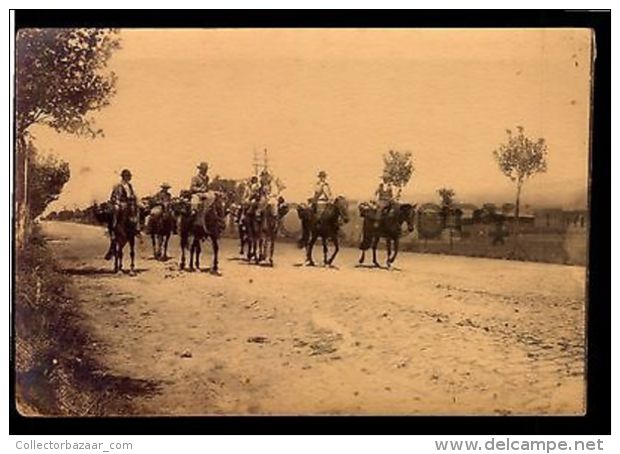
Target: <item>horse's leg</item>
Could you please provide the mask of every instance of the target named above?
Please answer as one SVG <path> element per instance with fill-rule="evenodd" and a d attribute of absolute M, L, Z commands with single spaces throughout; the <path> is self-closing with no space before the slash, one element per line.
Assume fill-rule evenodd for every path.
<path fill-rule="evenodd" d="M 391 255 L 392 245 L 392 241 L 390 237 L 388 237 L 386 238 L 387 254 L 386 263 L 387 267 L 390 267 L 391 263 L 390 257 Z"/>
<path fill-rule="evenodd" d="M 397 236 L 394 240 L 394 251 L 393 256 L 389 259 L 389 263 L 392 264 L 395 260 L 398 253 L 399 247 L 399 239 Z"/>
<path fill-rule="evenodd" d="M 179 267 L 182 271 L 185 267 L 185 263 L 186 257 L 185 255 L 187 246 L 187 240 L 182 237 L 180 238 L 181 254 L 181 261 Z"/>
<path fill-rule="evenodd" d="M 377 260 L 376 253 L 376 251 L 380 238 L 381 237 L 377 236 L 373 238 L 372 245 L 373 259 L 373 263 L 376 267 L 380 267 L 380 265 Z"/>
<path fill-rule="evenodd" d="M 255 261 L 257 264 L 261 262 L 260 261 L 264 260 L 264 238 L 262 232 L 260 232 L 258 236 L 257 247 L 257 251 L 255 251 Z"/>
<path fill-rule="evenodd" d="M 164 235 L 160 233 L 160 234 L 157 235 L 158 258 L 161 259 L 162 259 L 163 255 L 163 249 Z"/>
<path fill-rule="evenodd" d="M 315 266 L 312 258 L 312 251 L 315 243 L 318 237 L 318 235 L 314 232 L 310 233 L 310 238 L 307 245 L 306 252 L 306 263 L 311 266 Z"/>
<path fill-rule="evenodd" d="M 219 272 L 219 262 L 218 260 L 219 246 L 217 237 L 215 235 L 211 236 L 211 240 L 213 253 L 213 266 L 211 271 L 216 274 Z"/>
<path fill-rule="evenodd" d="M 119 272 L 118 250 L 117 246 L 117 243 L 114 239 L 111 244 L 111 248 L 113 256 L 114 266 L 113 268 L 115 273 Z"/>
<path fill-rule="evenodd" d="M 265 260 L 266 256 L 266 245 L 267 241 L 266 228 L 266 219 L 264 219 L 265 215 L 264 214 L 261 224 L 259 232 L 259 257 L 257 262 Z"/>
<path fill-rule="evenodd" d="M 358 262 L 360 265 L 364 263 L 365 257 L 365 253 L 368 248 L 370 244 L 369 238 L 369 232 L 366 230 L 368 229 L 366 225 L 367 222 L 364 218 L 362 229 L 363 227 L 362 234 L 362 238 L 360 246 L 361 252 L 360 258 Z"/>
<path fill-rule="evenodd" d="M 197 241 L 193 237 L 189 246 L 189 271 L 194 271 L 194 258 L 196 247 L 195 242 Z"/>
<path fill-rule="evenodd" d="M 131 259 L 130 268 L 130 275 L 135 275 L 135 237 L 131 236 L 129 239 L 130 253 L 130 261 Z"/>
<path fill-rule="evenodd" d="M 332 240 L 334 244 L 334 251 L 331 256 L 327 263 L 328 265 L 332 265 L 333 262 L 335 258 L 339 251 L 339 242 L 337 234 L 332 238 Z"/>
<path fill-rule="evenodd" d="M 274 232 L 271 233 L 270 244 L 269 262 L 273 267 L 273 259 L 275 247 L 275 243 L 276 233 Z"/>
<path fill-rule="evenodd" d="M 321 237 L 322 241 L 323 252 L 324 260 L 323 262 L 325 266 L 326 265 L 328 264 L 327 258 L 328 248 L 326 235 Z"/>
<path fill-rule="evenodd" d="M 197 270 L 200 270 L 200 262 L 201 248 L 201 244 L 199 239 L 196 239 L 195 242 L 196 242 L 195 257 L 195 265 Z"/>
<path fill-rule="evenodd" d="M 124 246 L 117 242 L 116 246 L 117 248 L 117 255 L 118 265 L 117 272 L 122 272 L 123 266 L 123 252 Z"/>
<path fill-rule="evenodd" d="M 167 252 L 169 239 L 170 237 L 170 233 L 169 233 L 164 236 L 164 245 L 163 256 L 163 260 L 167 260 L 168 258 Z"/>
<path fill-rule="evenodd" d="M 238 228 L 238 232 L 240 241 L 240 255 L 244 255 L 245 251 L 245 240 L 243 229 L 244 231 L 242 224 L 240 223 Z"/>
<path fill-rule="evenodd" d="M 153 233 L 151 233 L 152 246 L 153 252 L 153 256 L 156 260 L 157 258 L 157 250 L 156 239 L 156 235 Z"/>

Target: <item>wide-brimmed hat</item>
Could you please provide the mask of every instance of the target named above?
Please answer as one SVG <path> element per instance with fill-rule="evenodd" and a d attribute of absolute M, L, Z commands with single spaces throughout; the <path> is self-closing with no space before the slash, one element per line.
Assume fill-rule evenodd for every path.
<path fill-rule="evenodd" d="M 128 169 L 123 169 L 120 174 L 122 177 L 127 176 L 132 176 L 132 174 L 130 170 Z"/>
<path fill-rule="evenodd" d="M 321 170 L 318 174 L 319 179 L 320 178 L 323 177 L 327 177 L 327 173 L 325 171 Z"/>
<path fill-rule="evenodd" d="M 165 188 L 167 189 L 171 188 L 171 185 L 166 182 L 163 182 L 160 186 L 161 188 Z"/>
<path fill-rule="evenodd" d="M 203 169 L 208 169 L 208 167 L 209 167 L 207 162 L 204 161 L 200 163 L 197 167 L 197 168 L 202 170 Z"/>

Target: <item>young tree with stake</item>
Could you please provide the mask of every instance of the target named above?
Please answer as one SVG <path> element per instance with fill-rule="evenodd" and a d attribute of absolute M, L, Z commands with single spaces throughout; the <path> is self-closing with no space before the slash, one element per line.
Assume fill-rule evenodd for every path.
<path fill-rule="evenodd" d="M 413 158 L 411 152 L 402 152 L 394 150 L 389 150 L 389 152 L 383 156 L 384 166 L 384 170 L 383 175 L 387 177 L 389 183 L 390 183 L 397 188 L 397 198 L 399 198 L 403 188 L 409 181 L 415 170 L 412 161 Z"/>
<path fill-rule="evenodd" d="M 506 130 L 508 137 L 507 141 L 492 152 L 502 173 L 508 177 L 516 186 L 516 191 L 515 214 L 516 230 L 515 241 L 518 242 L 519 228 L 520 203 L 522 187 L 529 178 L 538 173 L 544 173 L 547 169 L 547 146 L 544 138 L 539 138 L 534 140 L 526 136 L 523 126 L 517 126 L 517 134 L 513 134 L 512 130 Z"/>

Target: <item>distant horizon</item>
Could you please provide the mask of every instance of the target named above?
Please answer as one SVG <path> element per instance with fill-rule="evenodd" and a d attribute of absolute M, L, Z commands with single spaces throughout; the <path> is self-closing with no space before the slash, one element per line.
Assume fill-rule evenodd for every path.
<path fill-rule="evenodd" d="M 256 29 L 120 29 L 121 49 L 113 54 L 108 65 L 118 76 L 117 92 L 106 108 L 92 114 L 105 136 L 92 140 L 59 133 L 40 125 L 32 128 L 37 148 L 43 153 L 53 153 L 69 163 L 72 175 L 61 194 L 48 210 L 106 200 L 122 168 L 131 168 L 139 196 L 155 192 L 163 180 L 172 185 L 174 194 L 187 187 L 199 161 L 209 161 L 211 176 L 239 179 L 252 175 L 253 153 L 268 149 L 270 169 L 288 186 L 282 195 L 289 200 L 303 200 L 311 196 L 319 169 L 327 171 L 333 193 L 360 200 L 372 197 L 382 172 L 382 156 L 391 149 L 413 153 L 415 172 L 402 194 L 408 200 L 436 200 L 435 189 L 452 186 L 458 199 L 482 204 L 490 193 L 498 202 L 514 199 L 515 185 L 500 172 L 491 152 L 506 140 L 506 130 L 522 125 L 528 137 L 545 139 L 549 147 L 548 172 L 533 176 L 524 186 L 523 203 L 545 206 L 586 207 L 590 134 L 591 30 L 582 29 Z"/>
<path fill-rule="evenodd" d="M 546 203 L 532 203 L 527 201 L 521 200 L 520 205 L 522 209 L 561 209 L 565 211 L 580 210 L 588 210 L 587 201 L 586 197 L 586 203 L 578 203 L 561 205 L 548 202 Z M 479 198 L 466 200 L 456 197 L 453 203 L 458 204 L 471 204 L 480 209 L 484 204 L 494 204 L 499 207 L 505 204 L 515 204 L 515 200 L 495 199 L 485 199 Z M 416 199 L 409 197 L 400 198 L 402 202 L 422 204 L 433 203 L 440 205 L 439 195 L 433 197 L 427 193 L 426 197 L 422 195 Z M 54 211 L 71 210 L 79 209 L 82 210 L 90 206 L 94 203 L 101 203 L 107 201 L 107 200 L 94 200 L 87 204 L 57 207 L 45 211 L 44 216 Z M 349 203 L 359 203 L 370 200 L 372 198 L 354 197 L 347 199 Z M 299 200 L 285 199 L 289 203 L 304 203 L 304 199 Z M 155 195 L 153 194 L 141 194 L 140 197 L 147 195 Z"/>

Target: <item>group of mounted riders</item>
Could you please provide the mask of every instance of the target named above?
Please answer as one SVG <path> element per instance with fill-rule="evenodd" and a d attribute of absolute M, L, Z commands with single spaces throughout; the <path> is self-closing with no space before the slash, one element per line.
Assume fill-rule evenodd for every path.
<path fill-rule="evenodd" d="M 141 232 L 141 220 L 145 219 L 146 233 L 151 236 L 155 259 L 167 259 L 167 248 L 170 235 L 179 233 L 181 241 L 181 269 L 185 268 L 186 252 L 189 252 L 189 270 L 200 267 L 201 242 L 209 237 L 213 248 L 213 265 L 210 271 L 218 273 L 218 240 L 226 225 L 226 216 L 230 213 L 238 227 L 241 245 L 240 252 L 250 261 L 272 265 L 275 241 L 282 218 L 287 214 L 289 207 L 280 193 L 284 186 L 266 170 L 246 180 L 240 203 L 230 195 L 210 188 L 207 162 L 201 162 L 197 167 L 197 172 L 191 179 L 189 190 L 182 190 L 177 198 L 169 192 L 171 186 L 164 182 L 155 196 L 139 198 L 131 184 L 132 174 L 127 168 L 121 172 L 121 181 L 113 187 L 110 200 L 99 208 L 99 220 L 107 223 L 110 236 L 110 246 L 105 258 L 114 260 L 114 271 L 122 269 L 123 248 L 128 244 L 130 248 L 131 266 L 130 273 L 134 273 L 135 239 Z M 306 265 L 314 265 L 312 250 L 316 241 L 321 238 L 323 247 L 323 264 L 331 267 L 339 249 L 339 229 L 349 220 L 347 200 L 341 196 L 334 197 L 325 171 L 320 171 L 312 195 L 306 204 L 298 204 L 297 210 L 302 226 L 302 237 L 298 244 L 306 250 Z M 415 205 L 399 203 L 400 190 L 396 191 L 385 174 L 376 191 L 374 200 L 360 204 L 359 211 L 364 220 L 360 264 L 364 262 L 364 252 L 372 246 L 374 266 L 378 266 L 375 249 L 381 237 L 386 238 L 388 254 L 387 267 L 392 264 L 398 252 L 398 240 L 403 222 L 412 232 Z M 335 245 L 332 254 L 328 256 L 328 241 Z"/>

